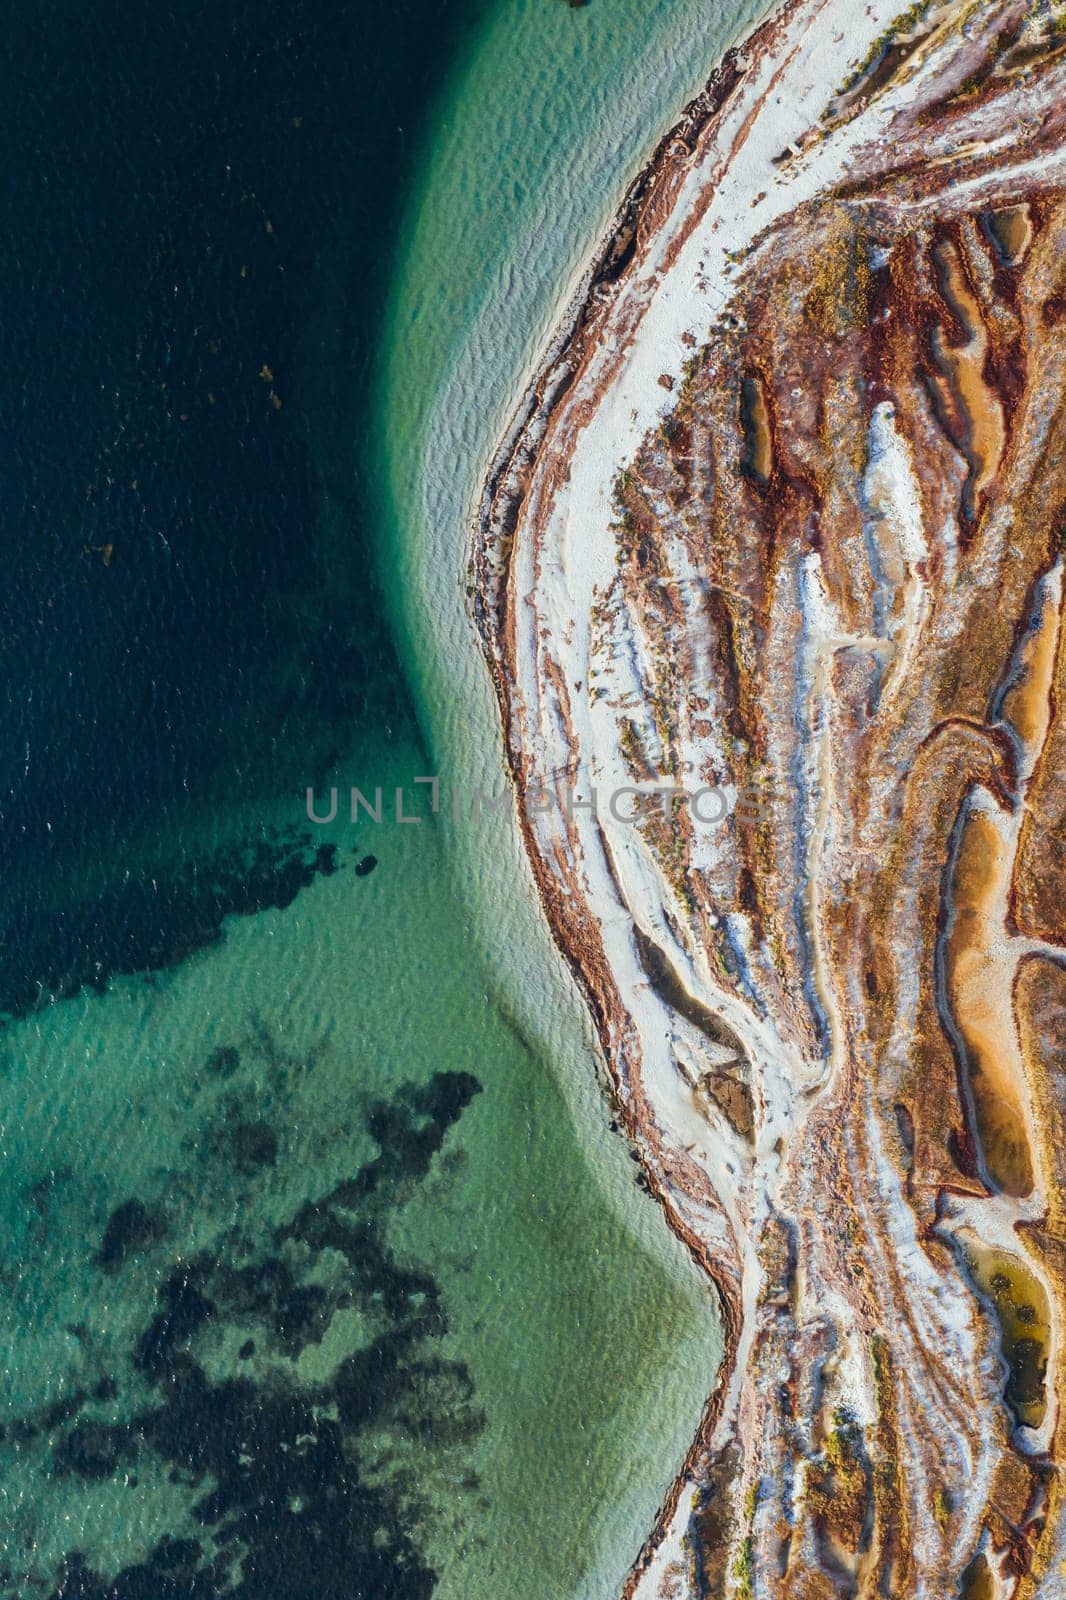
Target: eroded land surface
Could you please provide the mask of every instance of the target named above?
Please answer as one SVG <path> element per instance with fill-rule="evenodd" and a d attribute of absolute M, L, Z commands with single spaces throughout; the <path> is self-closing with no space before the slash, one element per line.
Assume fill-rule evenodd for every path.
<path fill-rule="evenodd" d="M 478 554 L 478 602 L 519 794 L 544 786 L 552 803 L 527 813 L 526 839 L 546 909 L 595 1014 L 623 1121 L 671 1223 L 718 1285 L 728 1334 L 727 1360 L 695 1443 L 628 1583 L 629 1596 L 958 1597 L 1066 1595 L 1064 1356 L 1066 1273 L 1066 649 L 1062 630 L 1066 387 L 1066 23 L 1046 4 L 855 5 L 852 0 L 812 0 L 785 9 L 725 62 L 625 203 L 615 234 L 508 436 L 484 495 Z M 730 815 L 706 826 L 679 800 L 621 821 L 604 797 L 635 784 L 723 785 Z"/>

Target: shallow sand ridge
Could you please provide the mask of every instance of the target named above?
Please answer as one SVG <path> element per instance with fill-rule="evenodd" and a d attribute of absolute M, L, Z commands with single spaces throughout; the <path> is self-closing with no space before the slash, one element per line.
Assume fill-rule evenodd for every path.
<path fill-rule="evenodd" d="M 813 0 L 788 7 L 724 63 L 629 198 L 593 283 L 524 402 L 488 479 L 479 528 L 477 604 L 519 789 L 547 786 L 556 806 L 526 815 L 526 840 L 548 917 L 596 1016 L 624 1118 L 673 1226 L 718 1283 L 730 1337 L 728 1372 L 626 1592 L 650 1596 L 1053 1595 L 1061 1592 L 1061 1436 L 1063 1005 L 1061 630 L 1063 311 L 1063 33 L 1025 5 L 855 8 Z M 721 785 L 748 798 L 718 829 L 701 831 L 683 806 L 632 826 L 571 804 L 568 773 L 607 793 L 634 782 Z"/>

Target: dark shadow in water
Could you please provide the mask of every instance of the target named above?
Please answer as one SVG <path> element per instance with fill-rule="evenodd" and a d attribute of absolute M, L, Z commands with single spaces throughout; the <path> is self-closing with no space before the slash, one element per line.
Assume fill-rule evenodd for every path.
<path fill-rule="evenodd" d="M 330 876 L 338 869 L 336 846 L 313 846 L 310 833 L 293 830 L 264 830 L 246 844 L 213 852 L 203 864 L 179 863 L 157 874 L 146 870 L 133 881 L 107 887 L 87 901 L 71 901 L 50 918 L 29 915 L 28 907 L 17 937 L 0 946 L 0 1010 L 12 1016 L 24 1015 L 40 1004 L 71 996 L 87 986 L 103 993 L 111 976 L 175 967 L 194 952 L 223 938 L 223 920 L 232 914 L 251 915 L 270 908 L 285 908 L 320 874 Z"/>
<path fill-rule="evenodd" d="M 343 1183 L 302 1206 L 261 1248 L 172 1260 L 159 1289 L 156 1311 L 129 1353 L 129 1370 L 22 1423 L 51 1440 L 52 1470 L 92 1486 L 134 1480 L 149 1458 L 168 1467 L 173 1482 L 194 1493 L 194 1535 L 185 1521 L 155 1542 L 148 1558 L 116 1573 L 98 1573 L 75 1547 L 64 1559 L 50 1600 L 283 1600 L 429 1600 L 436 1578 L 418 1546 L 434 1459 L 442 1450 L 460 1453 L 484 1428 L 466 1366 L 433 1348 L 449 1326 L 436 1281 L 422 1265 L 400 1261 L 384 1235 L 389 1213 L 427 1173 L 447 1134 L 481 1086 L 468 1073 L 442 1072 L 371 1107 L 365 1118 L 379 1152 Z M 366 1339 L 319 1382 L 302 1379 L 294 1363 L 303 1350 L 322 1341 L 338 1312 L 357 1310 Z M 125 1256 L 160 1246 L 147 1201 L 126 1201 Z M 116 1213 L 112 1214 L 97 1258 L 101 1271 L 115 1273 Z M 5 1595 L 21 1595 L 18 1577 L 9 1571 L 2 1581 Z M 220 1338 L 233 1353 L 222 1376 L 217 1371 Z M 244 1364 L 253 1354 L 267 1356 L 258 1377 Z M 138 1397 L 123 1415 L 122 1393 Z"/>

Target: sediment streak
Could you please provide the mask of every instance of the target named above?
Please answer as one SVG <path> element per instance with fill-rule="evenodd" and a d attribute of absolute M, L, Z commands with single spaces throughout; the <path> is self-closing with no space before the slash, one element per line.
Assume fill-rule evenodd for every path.
<path fill-rule="evenodd" d="M 1066 965 L 1066 696 L 1062 556 L 1066 519 L 1066 35 L 1047 6 L 799 0 L 729 56 L 627 198 L 609 242 L 519 411 L 487 481 L 477 532 L 477 616 L 497 686 L 515 785 L 552 801 L 520 811 L 546 913 L 595 1015 L 621 1114 L 669 1220 L 719 1288 L 728 1354 L 699 1433 L 626 1588 L 627 1597 L 912 1596 L 988 1600 L 1066 1594 L 1062 1493 Z M 633 785 L 721 786 L 739 801 L 715 827 L 658 801 L 633 825 L 578 801 Z"/>

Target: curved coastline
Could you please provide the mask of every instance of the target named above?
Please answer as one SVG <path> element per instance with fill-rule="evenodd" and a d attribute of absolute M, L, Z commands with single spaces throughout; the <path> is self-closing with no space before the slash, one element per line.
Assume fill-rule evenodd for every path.
<path fill-rule="evenodd" d="M 777 11 L 732 45 L 629 185 L 547 347 L 528 380 L 485 475 L 472 532 L 470 570 L 473 586 L 473 615 L 500 709 L 508 767 L 517 798 L 516 815 L 546 923 L 590 1011 L 606 1068 L 605 1089 L 630 1141 L 639 1149 L 641 1130 L 622 1095 L 616 1045 L 626 1020 L 612 983 L 586 948 L 567 931 L 569 919 L 554 878 L 543 861 L 523 799 L 533 780 L 526 760 L 513 738 L 510 702 L 514 641 L 502 618 L 513 537 L 531 471 L 554 412 L 569 391 L 600 332 L 606 302 L 622 294 L 641 239 L 654 229 L 659 208 L 668 209 L 679 166 L 692 161 L 742 77 L 742 61 L 748 48 L 772 50 L 780 15 Z M 693 1438 L 623 1588 L 621 1600 L 632 1600 L 642 1578 L 650 1571 L 675 1519 L 685 1487 L 704 1464 L 737 1356 L 741 1315 L 729 1281 L 720 1275 L 713 1255 L 652 1179 L 667 1224 L 718 1294 L 724 1338 L 722 1363 Z M 784 9 L 792 11 L 803 0 L 790 0 Z"/>
<path fill-rule="evenodd" d="M 434 141 L 434 162 L 447 162 L 449 189 L 431 169 L 407 245 L 411 257 L 395 303 L 391 389 L 385 400 L 390 449 L 401 484 L 390 529 L 390 574 L 403 634 L 409 636 L 423 684 L 423 709 L 440 770 L 498 790 L 503 755 L 495 741 L 496 713 L 462 595 L 462 558 L 453 555 L 454 534 L 466 532 L 494 417 L 504 414 L 509 376 L 526 361 L 552 317 L 560 277 L 576 282 L 583 239 L 600 236 L 601 201 L 586 191 L 588 162 L 610 169 L 601 193 L 620 192 L 641 151 L 691 92 L 694 46 L 710 64 L 737 23 L 726 16 L 706 17 L 697 5 L 640 8 L 606 5 L 572 17 L 561 7 L 550 53 L 534 56 L 533 94 L 500 101 L 502 62 L 487 52 L 471 82 L 457 80 L 444 143 Z M 596 1060 L 588 1019 L 544 929 L 535 893 L 499 896 L 501 851 L 526 881 L 525 854 L 507 826 L 507 837 L 491 839 L 448 825 L 448 854 L 488 960 L 486 976 L 498 1000 L 551 1061 L 576 1127 L 597 1152 L 589 1173 L 625 1221 L 640 1249 L 656 1257 L 698 1302 L 706 1349 L 689 1333 L 689 1352 L 674 1370 L 657 1369 L 654 1414 L 638 1427 L 640 1380 L 636 1376 L 617 1441 L 648 1441 L 646 1482 L 658 1499 L 673 1477 L 719 1359 L 720 1340 L 709 1294 L 651 1205 L 638 1196 L 624 1145 L 611 1139 L 619 1159 L 601 1161 L 597 1147 L 608 1116 L 592 1062 Z M 510 231 L 497 243 L 500 266 L 491 278 L 465 261 L 466 241 L 433 233 L 434 209 L 443 205 L 453 219 L 470 192 L 493 218 L 494 167 L 487 202 L 479 162 L 524 117 L 565 153 L 561 193 L 522 186 L 524 213 L 500 217 Z M 656 1502 L 647 1494 L 635 1519 L 612 1494 L 612 1513 L 589 1521 L 590 1578 L 615 1594 L 635 1548 L 626 1535 L 644 1524 Z M 566 265 L 553 276 L 544 252 L 538 252 L 536 273 L 516 283 L 508 251 L 523 259 L 523 226 L 551 233 Z M 628 71 L 641 89 L 628 95 L 625 122 L 605 141 L 602 113 Z M 544 10 L 531 4 L 523 52 L 527 62 L 544 25 Z M 589 43 L 570 53 L 570 27 L 592 25 Z M 656 1422 L 663 1409 L 664 1384 L 670 1413 L 686 1419 L 672 1431 Z M 630 61 L 632 32 L 646 21 L 643 57 Z M 429 486 L 416 506 L 404 499 L 423 478 Z M 504 201 L 523 170 L 508 168 Z M 478 415 L 470 422 L 471 385 L 479 395 Z M 414 453 L 427 458 L 421 475 L 410 470 Z M 429 345 L 423 346 L 427 310 L 433 319 Z M 509 950 L 523 953 L 517 978 Z M 658 1434 L 673 1438 L 664 1453 Z"/>

